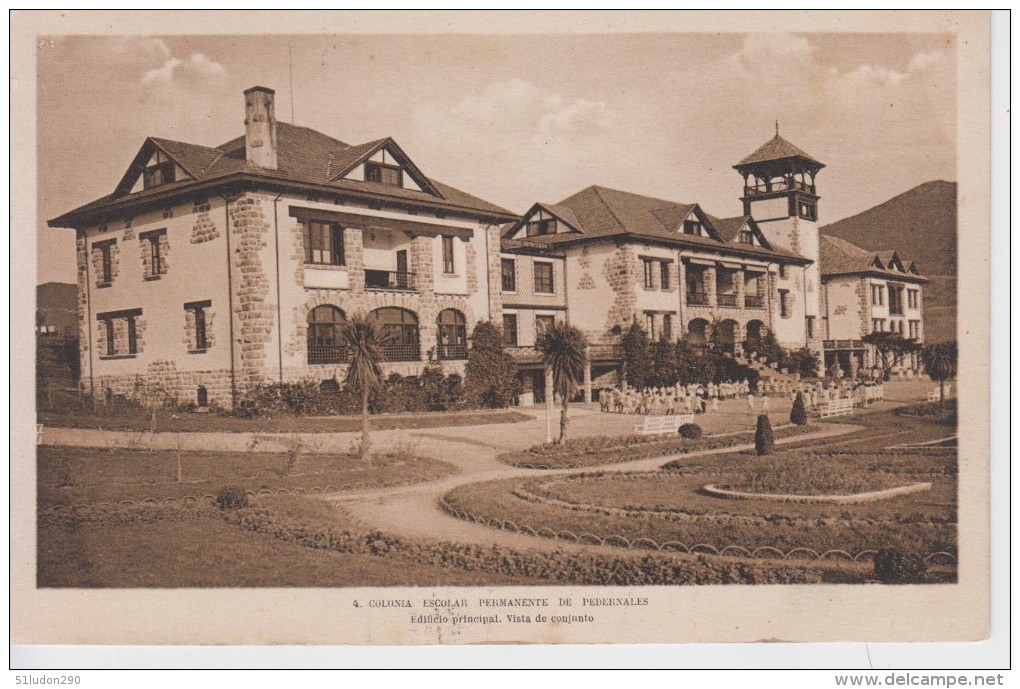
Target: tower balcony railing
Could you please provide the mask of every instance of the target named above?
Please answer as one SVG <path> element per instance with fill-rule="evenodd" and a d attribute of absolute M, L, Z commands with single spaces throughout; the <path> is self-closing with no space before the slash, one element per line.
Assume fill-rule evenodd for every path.
<path fill-rule="evenodd" d="M 717 305 L 721 307 L 736 307 L 738 303 L 738 298 L 736 294 L 721 294 L 717 294 Z"/>
<path fill-rule="evenodd" d="M 744 196 L 756 196 L 780 192 L 795 190 L 804 191 L 812 194 L 816 194 L 816 186 L 813 184 L 796 180 L 789 181 L 785 180 L 778 180 L 767 183 L 763 182 L 753 185 L 745 185 L 744 190 Z"/>

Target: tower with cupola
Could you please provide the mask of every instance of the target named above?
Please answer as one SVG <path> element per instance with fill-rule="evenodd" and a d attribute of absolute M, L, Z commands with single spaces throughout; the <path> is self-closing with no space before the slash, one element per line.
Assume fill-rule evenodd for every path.
<path fill-rule="evenodd" d="M 773 276 L 777 287 L 772 294 L 774 331 L 781 344 L 788 347 L 808 345 L 813 350 L 821 352 L 824 325 L 821 321 L 818 216 L 818 196 L 815 178 L 824 164 L 780 136 L 777 123 L 775 136 L 734 166 L 744 179 L 742 200 L 744 214 L 752 216 L 772 247 L 792 251 L 812 261 L 808 266 L 787 271 L 778 270 Z"/>

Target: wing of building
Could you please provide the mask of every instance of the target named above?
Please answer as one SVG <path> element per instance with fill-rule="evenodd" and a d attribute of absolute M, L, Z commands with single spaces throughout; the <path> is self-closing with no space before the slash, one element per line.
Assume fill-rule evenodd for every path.
<path fill-rule="evenodd" d="M 339 330 L 348 313 L 367 312 L 389 335 L 384 353 L 387 371 L 416 376 L 430 359 L 460 371 L 468 354 L 468 329 L 484 319 L 499 323 L 518 362 L 527 404 L 540 368 L 534 345 L 540 330 L 561 319 L 581 328 L 592 342 L 586 390 L 602 376 L 620 375 L 620 335 L 636 321 L 654 338 L 706 340 L 713 331 L 723 347 L 737 354 L 743 341 L 771 331 L 783 347 L 822 350 L 824 341 L 844 338 L 834 312 L 837 296 L 821 299 L 823 273 L 829 286 L 844 280 L 886 280 L 903 265 L 896 254 L 875 256 L 882 266 L 843 273 L 821 268 L 836 249 L 819 250 L 817 175 L 824 165 L 777 134 L 734 167 L 743 179 L 742 214 L 731 217 L 712 216 L 698 205 L 592 186 L 555 203 L 536 203 L 522 216 L 432 179 L 389 137 L 354 146 L 322 133 L 276 121 L 273 90 L 258 86 L 244 92 L 244 134 L 215 148 L 148 137 L 111 193 L 48 222 L 77 231 L 78 316 L 83 386 L 93 394 L 160 395 L 185 403 L 230 407 L 252 387 L 272 382 L 342 380 L 348 357 Z M 923 279 L 908 265 L 898 283 L 919 284 Z"/>

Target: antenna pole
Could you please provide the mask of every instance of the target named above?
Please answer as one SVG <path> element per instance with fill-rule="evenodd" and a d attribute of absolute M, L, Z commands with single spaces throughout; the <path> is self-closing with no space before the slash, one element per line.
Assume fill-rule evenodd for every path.
<path fill-rule="evenodd" d="M 288 57 L 290 88 L 291 112 L 291 123 L 296 124 L 294 113 L 294 96 L 293 75 L 292 46 L 288 44 Z"/>

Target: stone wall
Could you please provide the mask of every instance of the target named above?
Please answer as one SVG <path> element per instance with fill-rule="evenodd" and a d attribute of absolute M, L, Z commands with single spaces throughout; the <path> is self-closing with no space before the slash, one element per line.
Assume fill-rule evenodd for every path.
<path fill-rule="evenodd" d="M 90 377 L 90 335 L 88 317 L 88 265 L 89 259 L 86 233 L 82 230 L 76 230 L 76 261 L 78 290 L 77 291 L 77 304 L 79 351 L 79 388 L 83 391 L 88 391 L 88 381 Z"/>
<path fill-rule="evenodd" d="M 266 343 L 270 340 L 275 324 L 275 306 L 267 301 L 270 290 L 270 278 L 261 258 L 261 251 L 267 247 L 267 240 L 271 227 L 264 213 L 262 202 L 272 199 L 262 194 L 245 193 L 232 200 L 229 213 L 231 226 L 234 268 L 234 316 L 238 324 L 236 335 L 239 342 L 236 362 L 238 389 L 242 391 L 265 380 Z"/>
<path fill-rule="evenodd" d="M 499 226 L 490 226 L 484 230 L 486 239 L 487 255 L 487 267 L 489 311 L 493 323 L 501 323 L 503 306 L 501 276 L 501 236 Z M 475 321 L 468 321 L 469 332 Z M 482 318 L 484 314 L 479 314 L 477 318 Z"/>
<path fill-rule="evenodd" d="M 103 375 L 96 378 L 96 395 L 101 399 L 107 394 L 120 395 L 147 404 L 163 404 L 167 399 L 182 405 L 197 405 L 198 386 L 206 387 L 210 405 L 228 409 L 231 404 L 231 385 L 229 369 L 209 370 L 179 371 L 172 360 L 156 360 L 149 364 L 144 373 L 117 375 Z"/>
<path fill-rule="evenodd" d="M 191 244 L 198 244 L 216 239 L 220 236 L 220 231 L 216 223 L 212 218 L 210 212 L 210 205 L 207 200 L 194 203 L 192 212 L 195 218 L 190 238 Z"/>
<path fill-rule="evenodd" d="M 603 274 L 615 297 L 607 310 L 603 332 L 607 333 L 618 324 L 624 331 L 631 324 L 636 314 L 637 295 L 636 286 L 638 275 L 637 259 L 633 247 L 626 244 L 617 248 L 605 262 Z"/>

